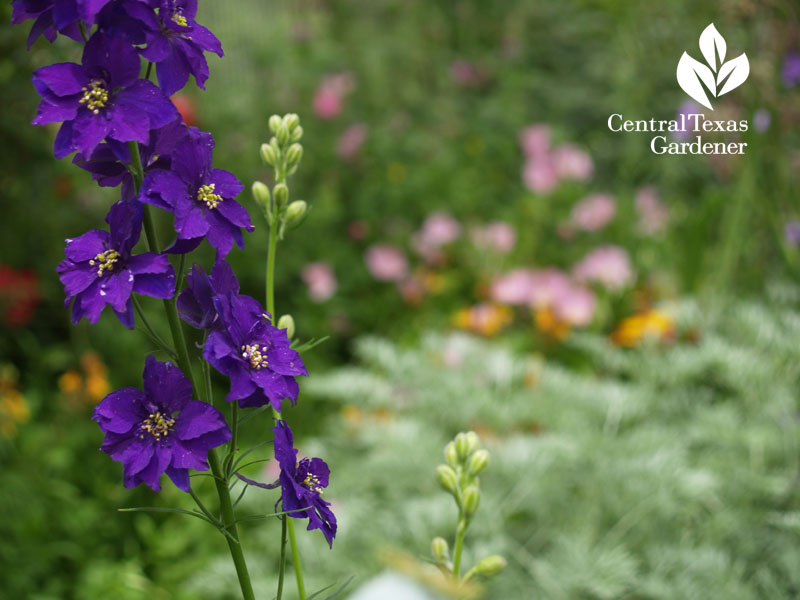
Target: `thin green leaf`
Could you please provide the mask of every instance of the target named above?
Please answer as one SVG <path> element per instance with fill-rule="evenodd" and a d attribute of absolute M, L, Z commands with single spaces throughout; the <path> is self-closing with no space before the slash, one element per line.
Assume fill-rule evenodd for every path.
<path fill-rule="evenodd" d="M 313 338 L 306 342 L 297 346 L 293 345 L 298 341 L 296 339 L 293 343 L 291 347 L 296 351 L 301 354 L 307 351 L 312 349 L 330 338 L 330 336 L 326 336 L 319 339 Z"/>
<path fill-rule="evenodd" d="M 324 600 L 332 600 L 338 597 L 352 581 L 355 576 L 351 576 L 335 591 L 331 595 L 327 596 Z M 307 596 L 306 600 L 312 600 L 317 597 L 321 595 L 321 594 L 335 585 L 336 584 L 332 584 L 328 586 L 308 596 Z"/>

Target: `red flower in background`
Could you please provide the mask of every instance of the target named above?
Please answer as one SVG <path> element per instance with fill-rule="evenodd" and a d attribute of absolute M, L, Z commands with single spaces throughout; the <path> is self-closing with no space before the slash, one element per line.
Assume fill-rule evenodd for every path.
<path fill-rule="evenodd" d="M 25 270 L 17 271 L 6 265 L 0 265 L 0 317 L 4 325 L 11 327 L 22 327 L 28 324 L 33 318 L 37 306 L 41 300 L 41 296 L 39 288 L 37 275 L 32 270 Z"/>
<path fill-rule="evenodd" d="M 187 126 L 197 126 L 197 116 L 194 102 L 191 97 L 183 94 L 175 94 L 169 98 L 175 106 Z"/>

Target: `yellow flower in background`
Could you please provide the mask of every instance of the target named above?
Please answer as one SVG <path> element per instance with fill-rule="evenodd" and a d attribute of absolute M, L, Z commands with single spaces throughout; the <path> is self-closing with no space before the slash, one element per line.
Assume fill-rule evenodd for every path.
<path fill-rule="evenodd" d="M 625 318 L 610 336 L 611 341 L 618 346 L 625 347 L 634 347 L 640 344 L 643 340 L 650 339 L 661 341 L 668 341 L 675 338 L 675 326 L 673 320 L 666 314 L 657 310 L 649 310 L 642 313 Z"/>
<path fill-rule="evenodd" d="M 559 319 L 549 307 L 534 310 L 534 321 L 538 330 L 558 341 L 563 341 L 568 337 L 571 330 L 570 324 L 563 320 Z"/>
<path fill-rule="evenodd" d="M 507 306 L 489 303 L 483 303 L 457 311 L 452 318 L 452 324 L 457 328 L 467 330 L 488 337 L 493 337 L 512 322 L 512 312 Z"/>
<path fill-rule="evenodd" d="M 110 390 L 107 368 L 96 352 L 85 352 L 80 359 L 82 373 L 76 370 L 68 370 L 59 377 L 58 382 L 59 390 L 75 408 L 85 404 L 96 404 L 106 396 Z"/>
<path fill-rule="evenodd" d="M 29 421 L 30 413 L 26 400 L 19 390 L 17 384 L 17 372 L 13 366 L 3 366 L 0 370 L 0 435 L 9 438 L 13 437 L 17 432 L 19 425 Z"/>

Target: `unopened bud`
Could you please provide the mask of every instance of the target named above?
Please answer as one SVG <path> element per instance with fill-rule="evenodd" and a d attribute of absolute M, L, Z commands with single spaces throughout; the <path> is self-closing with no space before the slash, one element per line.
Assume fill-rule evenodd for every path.
<path fill-rule="evenodd" d="M 269 207 L 270 195 L 268 187 L 262 181 L 255 181 L 252 185 L 252 194 L 254 199 L 257 204 L 265 213 L 269 211 Z"/>
<path fill-rule="evenodd" d="M 297 200 L 290 203 L 287 209 L 285 216 L 287 225 L 294 225 L 299 223 L 304 217 L 307 210 L 307 203 L 302 200 Z"/>
<path fill-rule="evenodd" d="M 464 490 L 462 500 L 462 507 L 467 517 L 472 517 L 478 510 L 480 502 L 480 491 L 478 487 L 474 485 L 470 485 Z"/>
<path fill-rule="evenodd" d="M 485 469 L 488 464 L 490 455 L 487 449 L 480 449 L 473 453 L 468 462 L 467 471 L 470 476 L 476 476 Z"/>
<path fill-rule="evenodd" d="M 478 449 L 480 443 L 480 439 L 478 435 L 475 431 L 470 431 L 466 433 L 467 441 L 470 449 L 470 453 Z"/>
<path fill-rule="evenodd" d="M 466 433 L 458 433 L 455 438 L 455 443 L 456 449 L 458 453 L 459 459 L 462 462 L 466 461 L 469 455 L 474 448 L 471 447 L 470 440 Z"/>
<path fill-rule="evenodd" d="M 295 143 L 290 146 L 286 152 L 287 165 L 292 166 L 299 164 L 302 158 L 303 154 L 303 148 L 299 143 Z"/>
<path fill-rule="evenodd" d="M 445 446 L 444 455 L 446 461 L 451 467 L 456 468 L 459 464 L 458 454 L 456 448 L 455 443 L 452 441 Z"/>
<path fill-rule="evenodd" d="M 447 541 L 441 537 L 437 537 L 432 540 L 431 547 L 431 553 L 435 560 L 439 562 L 445 562 L 449 560 L 449 549 Z"/>
<path fill-rule="evenodd" d="M 294 131 L 300 123 L 300 120 L 298 115 L 294 113 L 289 113 L 284 116 L 282 122 L 290 132 Z"/>
<path fill-rule="evenodd" d="M 291 339 L 294 337 L 295 329 L 295 323 L 293 317 L 289 314 L 283 314 L 278 321 L 277 326 L 278 329 L 285 329 L 288 338 Z"/>
<path fill-rule="evenodd" d="M 454 470 L 450 467 L 446 465 L 439 465 L 436 469 L 435 473 L 437 480 L 443 489 L 455 495 L 458 487 L 457 482 L 457 476 Z"/>
<path fill-rule="evenodd" d="M 281 146 L 285 146 L 289 143 L 290 137 L 290 133 L 288 129 L 282 123 L 275 134 L 276 139 L 277 138 L 278 142 Z"/>
<path fill-rule="evenodd" d="M 275 185 L 273 189 L 273 196 L 278 206 L 279 207 L 283 207 L 288 201 L 289 195 L 289 191 L 287 185 L 280 183 Z"/>
<path fill-rule="evenodd" d="M 278 131 L 283 123 L 283 121 L 279 115 L 275 114 L 270 117 L 268 122 L 270 130 L 273 134 L 277 134 Z"/>
<path fill-rule="evenodd" d="M 497 575 L 505 569 L 508 563 L 502 556 L 496 555 L 491 555 L 480 560 L 473 569 L 479 574 L 485 577 L 491 577 Z"/>
<path fill-rule="evenodd" d="M 277 153 L 271 144 L 263 143 L 260 148 L 260 152 L 262 160 L 269 166 L 275 166 L 277 162 Z"/>
<path fill-rule="evenodd" d="M 298 125 L 292 132 L 291 130 L 291 134 L 290 138 L 292 142 L 299 142 L 303 135 L 303 130 L 302 126 Z"/>

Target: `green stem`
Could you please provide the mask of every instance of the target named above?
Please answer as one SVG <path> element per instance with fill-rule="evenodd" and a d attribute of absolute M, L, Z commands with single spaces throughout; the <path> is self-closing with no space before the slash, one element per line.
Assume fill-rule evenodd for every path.
<path fill-rule="evenodd" d="M 286 553 L 287 531 L 287 523 L 289 519 L 289 515 L 284 515 L 282 522 L 281 547 L 280 548 L 279 576 L 276 600 L 281 600 L 282 596 L 284 580 Z"/>
<path fill-rule="evenodd" d="M 275 309 L 274 292 L 275 259 L 277 246 L 277 224 L 278 218 L 277 211 L 272 210 L 267 263 L 267 272 L 266 297 L 267 311 L 273 319 L 273 324 L 277 323 L 277 318 L 274 312 Z"/>
<path fill-rule="evenodd" d="M 297 545 L 293 521 L 292 521 L 287 514 L 287 526 L 292 553 L 292 557 L 295 570 L 298 594 L 300 600 L 306 600 L 306 595 L 303 576 L 301 566 L 299 552 Z"/>
<path fill-rule="evenodd" d="M 460 514 L 456 535 L 454 547 L 453 572 L 454 578 L 458 579 L 460 570 L 463 544 L 467 526 L 466 520 Z"/>
<path fill-rule="evenodd" d="M 208 460 L 213 476 L 219 499 L 223 526 L 227 533 L 226 538 L 239 581 L 244 600 L 255 600 L 255 597 L 239 537 L 227 482 L 223 477 L 222 467 L 215 449 L 209 449 Z M 178 358 L 178 365 L 191 382 L 196 394 L 197 393 L 186 342 L 174 301 L 164 299 L 164 304 Z M 151 251 L 160 253 L 160 246 L 148 205 L 145 205 L 143 219 L 146 238 Z M 129 142 L 132 166 L 134 170 L 134 180 L 136 191 L 140 188 L 143 178 L 143 172 L 138 143 Z"/>
<path fill-rule="evenodd" d="M 238 412 L 238 402 L 231 402 L 231 423 L 230 427 L 232 435 L 229 445 L 229 450 L 223 462 L 223 467 L 226 478 L 231 476 L 231 466 L 233 462 L 237 446 L 238 428 L 239 421 Z"/>

